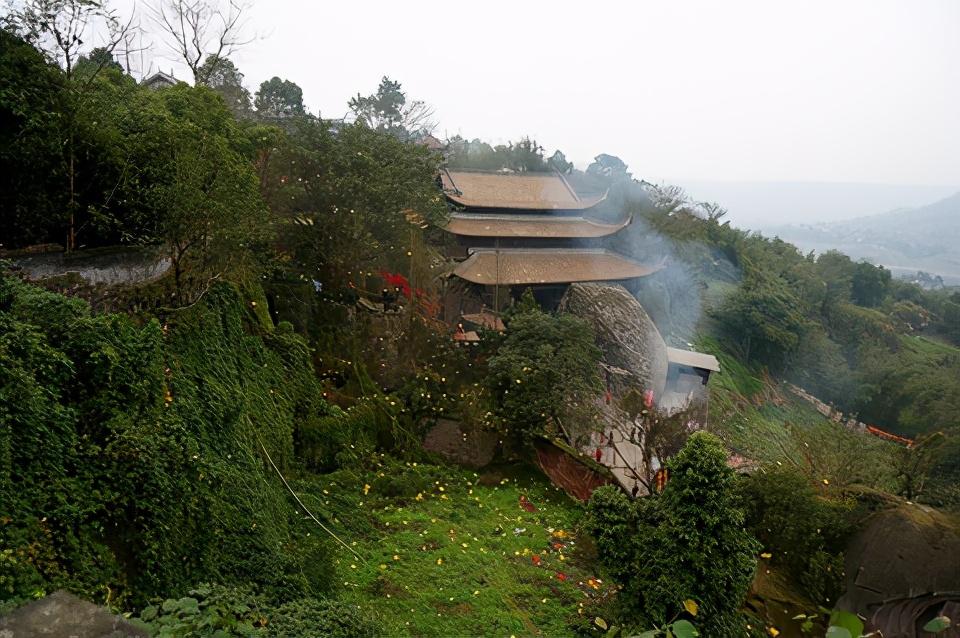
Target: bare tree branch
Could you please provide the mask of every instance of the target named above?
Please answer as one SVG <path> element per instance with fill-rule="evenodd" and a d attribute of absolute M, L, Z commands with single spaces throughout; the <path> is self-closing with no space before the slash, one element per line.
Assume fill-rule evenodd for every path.
<path fill-rule="evenodd" d="M 152 21 L 164 31 L 166 47 L 190 68 L 196 85 L 206 83 L 214 67 L 204 68 L 203 62 L 208 57 L 222 58 L 228 57 L 241 47 L 251 42 L 256 38 L 243 35 L 246 24 L 244 16 L 250 4 L 236 0 L 229 0 L 225 3 L 218 0 L 156 0 L 155 4 L 149 5 Z"/>

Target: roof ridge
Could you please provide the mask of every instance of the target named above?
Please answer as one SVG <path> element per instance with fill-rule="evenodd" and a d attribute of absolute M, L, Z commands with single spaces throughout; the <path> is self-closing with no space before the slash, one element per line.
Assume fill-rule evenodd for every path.
<path fill-rule="evenodd" d="M 554 173 L 558 176 L 571 195 L 578 203 L 583 203 L 579 195 L 572 187 L 564 176 L 558 171 L 554 169 Z"/>

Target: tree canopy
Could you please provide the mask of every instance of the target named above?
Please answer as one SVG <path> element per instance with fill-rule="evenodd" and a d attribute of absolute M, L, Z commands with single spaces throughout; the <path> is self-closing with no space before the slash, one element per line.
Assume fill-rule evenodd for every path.
<path fill-rule="evenodd" d="M 302 90 L 296 83 L 275 76 L 269 80 L 263 82 L 256 94 L 255 105 L 259 118 L 280 118 L 305 114 Z"/>

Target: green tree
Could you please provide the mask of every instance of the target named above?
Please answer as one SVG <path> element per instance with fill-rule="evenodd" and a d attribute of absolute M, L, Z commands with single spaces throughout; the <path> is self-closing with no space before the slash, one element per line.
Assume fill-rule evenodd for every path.
<path fill-rule="evenodd" d="M 438 225 L 444 222 L 448 211 L 434 183 L 441 158 L 421 145 L 409 144 L 389 134 L 373 130 L 361 124 L 343 126 L 333 135 L 328 123 L 314 118 L 295 118 L 287 128 L 285 141 L 271 157 L 264 192 L 272 211 L 282 222 L 283 238 L 294 258 L 289 265 L 303 275 L 322 282 L 326 290 L 347 290 L 351 283 L 361 283 L 364 273 L 372 273 L 382 268 L 407 273 L 411 264 L 411 253 L 423 234 L 422 224 Z"/>
<path fill-rule="evenodd" d="M 835 250 L 830 250 L 818 257 L 816 261 L 816 267 L 819 277 L 825 284 L 825 295 L 821 312 L 826 312 L 831 306 L 841 302 L 850 302 L 851 296 L 852 282 L 856 266 L 849 257 Z"/>
<path fill-rule="evenodd" d="M 715 314 L 721 323 L 723 329 L 736 343 L 744 359 L 753 359 L 769 365 L 777 365 L 798 347 L 806 322 L 799 310 L 799 301 L 780 279 L 766 274 L 749 274 L 737 291 L 728 298 Z"/>
<path fill-rule="evenodd" d="M 628 178 L 631 176 L 627 169 L 627 164 L 618 157 L 608 154 L 603 153 L 598 155 L 594 158 L 594 162 L 589 165 L 586 170 L 587 174 L 608 178 Z"/>
<path fill-rule="evenodd" d="M 275 76 L 269 80 L 262 83 L 256 94 L 255 104 L 258 116 L 262 118 L 280 118 L 305 114 L 302 90 L 296 83 Z"/>
<path fill-rule="evenodd" d="M 891 279 L 891 272 L 881 266 L 875 266 L 867 262 L 860 262 L 855 265 L 851 281 L 851 299 L 858 305 L 869 307 L 877 307 L 885 298 L 889 290 Z"/>
<path fill-rule="evenodd" d="M 250 92 L 243 85 L 243 75 L 232 61 L 228 58 L 208 55 L 199 71 L 204 80 L 203 84 L 211 88 L 222 97 L 227 106 L 236 117 L 241 118 L 247 117 L 252 113 Z"/>
<path fill-rule="evenodd" d="M 13 248 L 34 243 L 62 240 L 66 221 L 65 210 L 68 204 L 68 195 L 63 185 L 66 181 L 62 142 L 67 133 L 63 115 L 70 107 L 65 103 L 72 98 L 64 87 L 65 79 L 56 67 L 50 65 L 36 49 L 9 31 L 0 28 L 0 239 L 3 248 Z"/>
<path fill-rule="evenodd" d="M 436 126 L 432 119 L 434 114 L 433 109 L 420 100 L 408 101 L 400 83 L 384 75 L 376 92 L 368 96 L 357 95 L 348 102 L 348 106 L 353 112 L 358 121 L 373 129 L 391 134 L 406 139 L 411 135 L 431 132 Z"/>
<path fill-rule="evenodd" d="M 550 422 L 559 422 L 569 429 L 593 429 L 594 403 L 601 389 L 599 375 L 600 350 L 594 345 L 594 336 L 588 323 L 571 315 L 550 315 L 536 307 L 528 308 L 509 317 L 507 333 L 494 356 L 489 359 L 486 383 L 493 397 L 494 413 L 505 423 L 526 439 L 544 432 Z"/>
<path fill-rule="evenodd" d="M 941 431 L 919 436 L 910 446 L 898 446 L 893 454 L 893 465 L 898 483 L 898 493 L 908 500 L 914 500 L 923 493 L 930 475 L 938 465 L 943 457 L 946 450 L 947 438 Z"/>
<path fill-rule="evenodd" d="M 269 235 L 269 221 L 251 159 L 244 154 L 249 142 L 215 94 L 207 89 L 179 86 L 159 94 L 165 110 L 157 114 L 148 144 L 140 149 L 152 154 L 150 186 L 147 195 L 157 216 L 154 235 L 145 239 L 162 242 L 168 248 L 173 267 L 179 302 L 189 301 L 188 284 L 201 288 L 211 280 L 251 263 L 253 247 Z M 185 274 L 192 274 L 194 281 L 186 282 Z"/>
<path fill-rule="evenodd" d="M 544 147 L 528 136 L 524 136 L 518 143 L 511 142 L 505 145 L 492 146 L 480 140 L 466 141 L 462 137 L 456 136 L 449 141 L 448 149 L 447 165 L 452 168 L 487 170 L 498 170 L 505 169 L 516 172 L 541 172 L 555 170 L 566 173 L 573 169 L 559 150 L 548 160 L 544 159 Z"/>
<path fill-rule="evenodd" d="M 585 527 L 596 539 L 601 560 L 624 588 L 625 607 L 632 620 L 661 626 L 673 619 L 677 609 L 684 609 L 684 601 L 691 600 L 698 604 L 697 627 L 707 636 L 737 635 L 739 631 L 739 610 L 754 575 L 758 544 L 743 527 L 744 515 L 737 503 L 734 472 L 726 466 L 727 454 L 720 440 L 710 433 L 698 432 L 691 436 L 681 451 L 667 463 L 670 479 L 661 495 L 631 502 L 612 487 L 599 488 L 591 497 Z M 617 534 L 607 530 L 612 521 Z"/>
<path fill-rule="evenodd" d="M 66 78 L 64 86 L 71 94 L 71 99 L 64 103 L 63 117 L 65 137 L 62 154 L 65 165 L 66 190 L 68 194 L 65 217 L 68 223 L 67 250 L 76 248 L 79 219 L 84 213 L 78 194 L 78 158 L 77 137 L 80 124 L 78 114 L 86 97 L 88 89 L 103 67 L 95 67 L 91 58 L 87 58 L 86 70 L 83 76 L 76 76 L 76 66 L 81 57 L 83 42 L 89 31 L 96 30 L 105 43 L 99 49 L 96 59 L 99 64 L 106 64 L 114 52 L 133 32 L 132 19 L 124 23 L 117 13 L 101 0 L 29 0 L 14 7 L 2 20 L 2 27 L 16 33 L 43 52 L 49 60 L 63 68 Z"/>
<path fill-rule="evenodd" d="M 572 163 L 567 160 L 565 154 L 558 150 L 553 153 L 547 161 L 548 166 L 554 170 L 562 174 L 570 173 L 574 167 Z"/>
<path fill-rule="evenodd" d="M 853 528 L 851 517 L 852 503 L 826 498 L 816 493 L 811 479 L 797 470 L 773 466 L 741 478 L 738 488 L 741 503 L 746 513 L 746 528 L 760 541 L 771 564 L 784 567 L 791 577 L 816 604 L 832 607 L 843 590 L 843 550 Z"/>
<path fill-rule="evenodd" d="M 115 60 L 113 53 L 108 47 L 96 47 L 87 54 L 83 54 L 77 59 L 75 71 L 78 76 L 85 77 L 89 77 L 95 75 L 101 71 L 111 71 L 119 73 L 123 73 L 123 68 L 120 63 Z"/>

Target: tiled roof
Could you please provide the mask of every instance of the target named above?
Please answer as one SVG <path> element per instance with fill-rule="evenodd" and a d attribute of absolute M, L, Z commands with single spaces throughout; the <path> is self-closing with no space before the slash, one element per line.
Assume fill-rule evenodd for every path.
<path fill-rule="evenodd" d="M 443 170 L 441 174 L 441 179 L 446 196 L 455 203 L 468 208 L 535 210 L 581 210 L 592 207 L 604 199 L 606 195 L 582 199 L 559 173 L 543 173 L 525 172 L 517 173 Z"/>
<path fill-rule="evenodd" d="M 460 315 L 463 321 L 480 326 L 487 329 L 502 332 L 506 330 L 505 325 L 499 316 L 488 310 L 484 309 L 477 313 Z"/>
<path fill-rule="evenodd" d="M 599 281 L 611 281 L 631 279 L 646 276 L 658 271 L 663 265 L 644 265 L 607 250 L 561 249 L 476 249 L 468 259 L 458 265 L 453 274 L 473 283 L 488 285 L 527 285 Z"/>
<path fill-rule="evenodd" d="M 452 213 L 444 229 L 456 235 L 478 237 L 522 237 L 545 238 L 594 238 L 607 236 L 617 232 L 629 224 L 629 217 L 618 223 L 608 223 L 597 221 L 580 216 L 572 216 L 507 214 L 501 215 Z"/>

